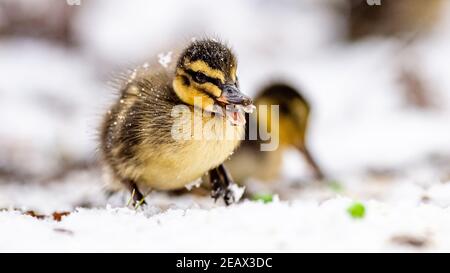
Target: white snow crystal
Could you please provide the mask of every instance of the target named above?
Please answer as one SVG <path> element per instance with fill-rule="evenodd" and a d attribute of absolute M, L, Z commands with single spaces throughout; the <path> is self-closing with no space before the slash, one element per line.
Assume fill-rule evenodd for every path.
<path fill-rule="evenodd" d="M 171 63 L 172 59 L 172 51 L 170 51 L 166 53 L 162 53 L 158 54 L 158 61 L 163 67 L 167 68 L 170 63 Z"/>
<path fill-rule="evenodd" d="M 198 179 L 190 183 L 185 185 L 185 188 L 189 191 L 190 191 L 194 188 L 196 188 L 200 187 L 201 183 L 202 183 L 202 179 Z"/>
<path fill-rule="evenodd" d="M 245 186 L 240 187 L 239 185 L 235 184 L 230 184 L 228 187 L 229 190 L 233 193 L 233 197 L 235 202 L 239 201 L 242 197 L 245 191 Z"/>

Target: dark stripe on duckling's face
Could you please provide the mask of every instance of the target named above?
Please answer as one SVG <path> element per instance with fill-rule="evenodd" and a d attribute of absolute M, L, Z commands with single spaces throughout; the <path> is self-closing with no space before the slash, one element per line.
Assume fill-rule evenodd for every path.
<path fill-rule="evenodd" d="M 188 77 L 184 75 L 181 75 L 181 78 L 183 82 L 183 85 L 187 87 L 190 86 L 190 81 Z"/>
<path fill-rule="evenodd" d="M 216 86 L 220 89 L 222 89 L 222 85 L 223 85 L 220 79 L 212 77 L 210 77 L 203 73 L 198 71 L 197 72 L 190 69 L 186 69 L 188 70 L 185 70 L 188 75 L 190 75 L 193 80 L 200 85 L 205 83 L 208 82 Z"/>
<path fill-rule="evenodd" d="M 223 105 L 234 104 L 241 104 L 246 106 L 252 104 L 251 99 L 240 92 L 238 85 L 237 78 L 234 73 L 232 77 L 228 77 L 226 82 L 225 77 L 226 73 L 213 69 L 206 63 L 202 61 L 197 61 L 193 63 L 188 63 L 178 70 L 178 74 L 182 75 L 183 85 L 186 87 L 194 88 L 196 91 L 201 92 Z M 234 65 L 229 72 L 235 73 Z"/>
<path fill-rule="evenodd" d="M 222 85 L 219 79 L 214 78 L 206 76 L 206 75 L 200 72 L 196 72 L 191 70 L 185 70 L 186 74 L 187 74 L 191 77 L 189 77 L 185 75 L 181 75 L 181 78 L 184 86 L 189 87 L 191 84 L 191 80 L 200 85 L 207 83 L 207 82 L 217 86 L 220 90 Z M 215 95 L 210 93 L 207 89 L 201 88 L 202 91 L 210 95 Z"/>

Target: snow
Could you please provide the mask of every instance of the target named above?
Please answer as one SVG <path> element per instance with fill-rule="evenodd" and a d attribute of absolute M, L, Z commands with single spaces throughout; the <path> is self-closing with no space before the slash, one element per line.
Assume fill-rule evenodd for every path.
<path fill-rule="evenodd" d="M 0 73 L 7 76 L 0 77 L 1 94 L 0 105 L 1 110 L 0 121 L 0 143 L 3 148 L 12 151 L 3 153 L 3 160 L 7 160 L 12 165 L 20 167 L 24 161 L 32 161 L 27 166 L 29 173 L 38 174 L 54 171 L 55 166 L 62 157 L 69 157 L 81 160 L 91 153 L 96 144 L 96 114 L 99 113 L 103 84 L 95 79 L 95 75 L 89 62 L 59 47 L 43 42 L 20 40 L 4 41 L 0 44 Z"/>
<path fill-rule="evenodd" d="M 189 191 L 190 191 L 194 188 L 199 188 L 201 185 L 203 181 L 201 180 L 203 179 L 199 179 L 192 181 L 192 182 L 185 185 L 185 188 Z"/>
<path fill-rule="evenodd" d="M 167 68 L 170 63 L 171 63 L 172 59 L 172 51 L 170 51 L 166 53 L 162 53 L 158 54 L 158 62 L 165 68 Z"/>
<path fill-rule="evenodd" d="M 117 1 L 96 0 L 82 2 L 73 25 L 79 46 L 71 48 L 41 40 L 19 37 L 0 37 L 0 199 L 0 251 L 154 251 L 394 251 L 450 251 L 450 78 L 447 74 L 450 69 L 450 16 L 444 16 L 440 25 L 434 32 L 405 51 L 398 40 L 374 38 L 351 44 L 334 41 L 340 34 L 341 21 L 315 0 L 293 1 L 240 1 L 214 2 L 203 0 L 185 2 L 172 0 L 157 4 L 147 1 Z M 193 36 L 200 37 L 212 34 L 231 45 L 238 55 L 241 90 L 250 95 L 273 79 L 285 79 L 300 87 L 313 106 L 308 140 L 311 150 L 336 187 L 309 181 L 307 169 L 298 152 L 290 151 L 285 154 L 282 179 L 270 184 L 251 180 L 245 187 L 252 192 L 276 194 L 273 202 L 267 203 L 246 200 L 228 207 L 194 191 L 183 195 L 151 191 L 147 199 L 148 206 L 135 209 L 125 207 L 130 196 L 125 193 L 108 197 L 103 193 L 102 172 L 96 163 L 96 136 L 100 118 L 114 95 L 105 84 L 110 73 L 138 62 L 148 69 L 153 58 L 163 66 L 175 61 L 176 50 Z M 403 94 L 398 71 L 405 68 L 416 68 L 439 106 L 431 109 L 421 109 L 408 105 Z M 346 209 L 355 202 L 362 202 L 367 209 L 363 219 L 352 219 Z M 55 212 L 71 212 L 59 222 L 49 216 Z M 30 210 L 48 216 L 41 219 L 24 214 Z M 3 172 L 20 175 L 2 176 Z"/>
<path fill-rule="evenodd" d="M 397 236 L 413 236 L 425 239 L 425 249 L 442 250 L 446 251 L 450 240 L 448 233 L 450 226 L 450 210 L 428 205 L 409 207 L 389 205 L 374 201 L 367 202 L 367 216 L 362 220 L 350 218 L 345 209 L 352 203 L 350 199 L 340 197 L 326 201 L 320 204 L 305 201 L 279 202 L 268 205 L 254 202 L 246 202 L 237 206 L 212 208 L 208 210 L 195 208 L 191 209 L 169 209 L 163 212 L 137 211 L 125 208 L 79 209 L 59 222 L 47 220 L 36 220 L 30 216 L 25 216 L 13 211 L 0 213 L 3 233 L 0 241 L 3 250 L 16 251 L 149 251 L 155 252 L 188 251 L 257 251 L 372 251 L 381 249 L 387 251 L 413 251 L 414 247 L 394 241 Z"/>
<path fill-rule="evenodd" d="M 241 187 L 236 184 L 232 184 L 228 186 L 228 190 L 230 190 L 232 192 L 233 196 L 232 200 L 238 201 L 241 200 L 241 199 L 245 192 L 245 186 L 243 186 Z"/>
<path fill-rule="evenodd" d="M 8 184 L 0 185 L 0 208 L 13 204 L 17 210 L 35 210 L 49 216 L 55 211 L 71 211 L 71 215 L 65 216 L 58 222 L 50 218 L 37 219 L 10 208 L 0 212 L 1 233 L 0 242 L 2 251 L 62 251 L 67 252 L 90 251 L 144 251 L 148 252 L 175 251 L 263 251 L 389 251 L 448 251 L 450 236 L 450 215 L 448 194 L 450 190 L 450 181 L 432 181 L 426 173 L 428 169 L 418 170 L 414 168 L 405 176 L 387 181 L 362 176 L 349 178 L 341 181 L 343 189 L 337 192 L 328 186 L 317 184 L 308 184 L 300 187 L 277 184 L 280 197 L 267 204 L 248 200 L 228 207 L 205 196 L 190 194 L 175 196 L 159 192 L 151 192 L 147 199 L 148 206 L 135 209 L 125 207 L 129 196 L 124 194 L 107 198 L 102 194 L 97 171 L 77 173 L 64 180 L 45 185 L 18 185 Z M 352 219 L 346 209 L 356 201 L 364 203 L 366 214 L 363 219 Z M 419 240 L 424 244 L 419 247 L 412 245 L 408 240 Z M 424 181 L 420 181 L 418 173 L 423 173 Z"/>

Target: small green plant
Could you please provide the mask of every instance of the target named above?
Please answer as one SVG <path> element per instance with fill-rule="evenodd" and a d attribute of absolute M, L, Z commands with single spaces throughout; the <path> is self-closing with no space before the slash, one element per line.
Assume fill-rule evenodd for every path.
<path fill-rule="evenodd" d="M 355 219 L 359 219 L 364 218 L 366 210 L 364 205 L 363 204 L 359 202 L 355 202 L 350 206 L 348 207 L 347 211 L 351 217 Z"/>
<path fill-rule="evenodd" d="M 252 200 L 255 201 L 261 201 L 266 204 L 267 203 L 269 203 L 273 201 L 273 196 L 272 194 L 258 193 L 260 194 L 255 194 L 252 196 Z"/>
<path fill-rule="evenodd" d="M 333 180 L 328 183 L 330 189 L 335 192 L 339 192 L 338 193 L 343 191 L 344 189 L 343 185 L 338 181 L 334 180 Z"/>

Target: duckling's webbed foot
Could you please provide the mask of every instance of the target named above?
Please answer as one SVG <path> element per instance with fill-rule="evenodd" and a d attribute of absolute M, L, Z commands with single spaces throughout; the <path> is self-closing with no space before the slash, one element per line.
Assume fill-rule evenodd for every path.
<path fill-rule="evenodd" d="M 212 186 L 211 196 L 217 201 L 218 198 L 222 197 L 224 201 L 227 206 L 233 203 L 238 202 L 240 198 L 236 196 L 232 186 L 235 184 L 231 177 L 226 169 L 222 163 L 221 165 L 214 169 L 210 170 L 209 174 L 210 178 L 210 182 Z"/>
<path fill-rule="evenodd" d="M 133 207 L 139 205 L 144 205 L 146 204 L 144 195 L 141 193 L 136 184 L 133 180 L 127 179 L 125 180 L 123 180 L 124 185 L 127 187 L 131 194 L 132 199 L 133 203 L 132 202 Z"/>

